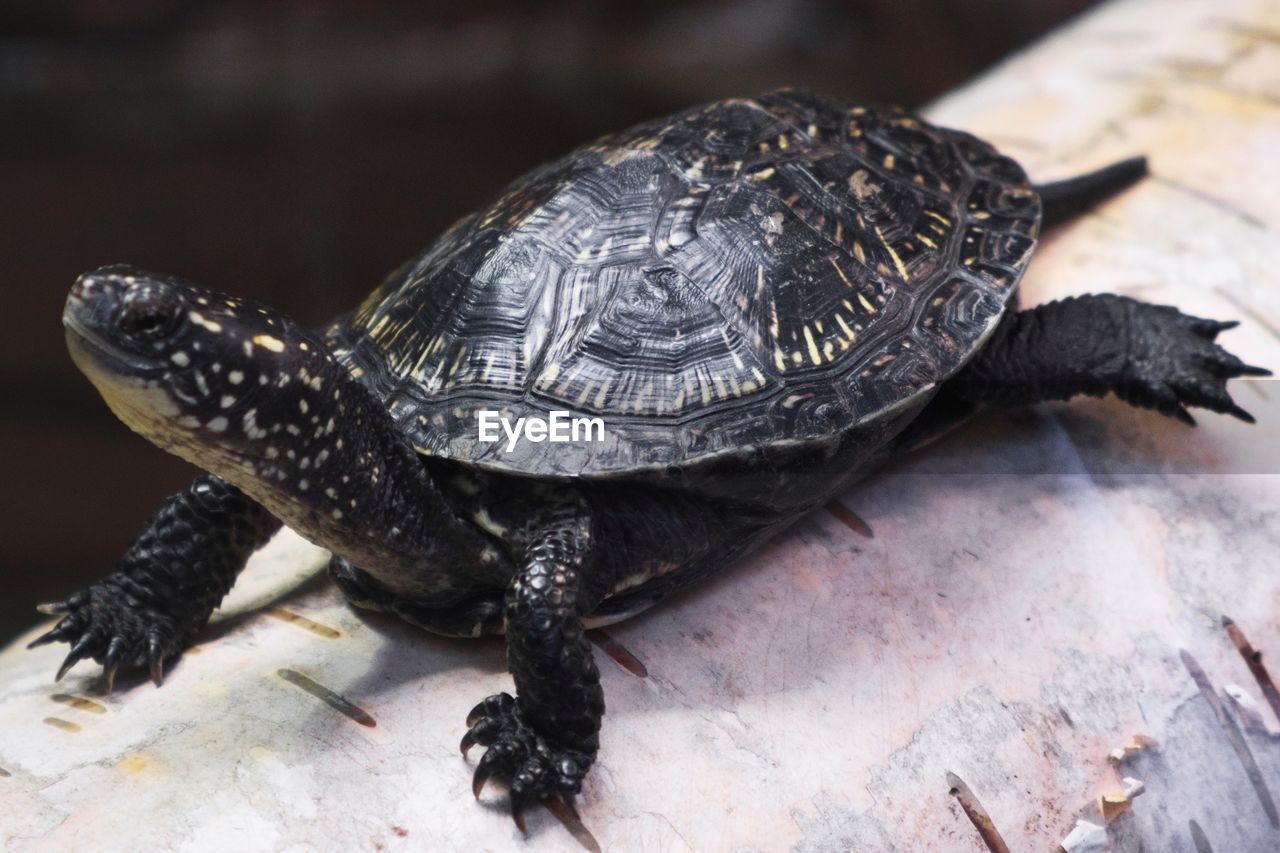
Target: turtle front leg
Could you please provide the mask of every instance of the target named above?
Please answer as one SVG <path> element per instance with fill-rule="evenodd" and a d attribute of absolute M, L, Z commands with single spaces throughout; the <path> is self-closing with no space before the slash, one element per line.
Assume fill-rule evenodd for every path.
<path fill-rule="evenodd" d="M 1214 342 L 1217 334 L 1238 324 L 1186 316 L 1172 306 L 1147 304 L 1127 297 L 1105 294 L 1068 298 L 1007 316 L 986 347 L 947 386 L 966 400 L 1003 406 L 1024 405 L 1047 400 L 1062 400 L 1079 394 L 1102 396 L 1111 391 L 1134 406 L 1153 409 L 1194 426 L 1187 406 L 1201 407 L 1252 422 L 1253 418 L 1233 401 L 1225 386 L 1234 377 L 1271 375 L 1266 369 L 1250 366 Z"/>
<path fill-rule="evenodd" d="M 63 617 L 54 628 L 31 643 L 29 648 L 53 642 L 69 642 L 72 648 L 57 674 L 57 681 L 78 661 L 89 657 L 103 664 L 105 689 L 110 692 L 119 666 L 147 666 L 156 685 L 161 683 L 164 660 L 179 654 L 233 585 L 249 556 L 277 531 L 282 524 L 235 487 L 214 476 L 202 475 L 184 490 L 173 495 L 159 508 L 107 578 L 59 602 L 40 606 L 42 612 Z"/>
<path fill-rule="evenodd" d="M 471 727 L 460 743 L 464 755 L 475 743 L 488 747 L 474 773 L 473 790 L 477 798 L 487 780 L 496 776 L 509 781 L 512 813 L 517 825 L 524 831 L 522 812 L 527 803 L 557 796 L 570 805 L 597 753 L 604 704 L 599 675 L 581 619 L 594 603 L 589 588 L 590 525 L 585 515 L 567 514 L 537 531 L 525 549 L 522 565 L 507 590 L 504 607 L 509 664 L 517 689 L 516 699 L 505 693 L 490 696 L 473 709 L 466 720 Z"/>

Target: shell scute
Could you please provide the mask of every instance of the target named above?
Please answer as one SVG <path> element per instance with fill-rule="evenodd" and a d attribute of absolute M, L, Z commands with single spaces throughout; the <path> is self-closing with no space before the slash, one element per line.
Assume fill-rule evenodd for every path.
<path fill-rule="evenodd" d="M 801 92 L 788 91 L 701 106 L 595 142 L 518 180 L 489 207 L 461 221 L 436 244 L 391 277 L 331 338 L 352 368 L 386 401 L 419 449 L 466 462 L 545 476 L 601 476 L 682 464 L 772 443 L 818 441 L 915 400 L 960 368 L 1004 311 L 1035 242 L 1040 203 L 1019 166 L 968 134 L 938 128 L 904 111 L 845 106 Z M 514 452 L 477 441 L 477 411 L 496 408 L 513 418 L 564 410 L 605 419 L 608 438 L 588 445 L 528 445 Z"/>

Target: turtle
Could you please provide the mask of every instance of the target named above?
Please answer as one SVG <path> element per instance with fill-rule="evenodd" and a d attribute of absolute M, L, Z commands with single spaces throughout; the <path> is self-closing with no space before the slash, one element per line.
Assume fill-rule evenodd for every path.
<path fill-rule="evenodd" d="M 40 610 L 62 618 L 33 644 L 70 643 L 58 679 L 83 658 L 100 662 L 107 691 L 121 666 L 147 668 L 156 684 L 228 592 L 251 553 L 285 525 L 331 552 L 329 574 L 350 601 L 450 637 L 503 634 L 515 692 L 486 697 L 470 712 L 460 748 L 485 747 L 472 776 L 476 797 L 491 777 L 506 782 L 515 821 L 531 803 L 572 804 L 598 754 L 605 702 L 586 631 L 636 614 L 736 561 L 883 462 L 934 438 L 980 409 L 1109 394 L 1194 425 L 1188 406 L 1253 420 L 1226 391 L 1228 379 L 1268 374 L 1222 349 L 1215 337 L 1234 325 L 1104 292 L 1019 309 L 1017 288 L 1042 231 L 1134 184 L 1148 172 L 1143 157 L 1055 183 L 1033 185 L 1020 165 L 974 135 L 936 125 L 902 108 L 855 105 L 790 88 L 698 106 L 601 138 L 525 175 L 391 274 L 358 307 L 318 329 L 305 328 L 277 309 L 164 274 L 113 264 L 82 275 L 71 289 L 62 315 L 70 354 L 116 415 L 135 431 L 206 472 L 164 502 L 105 579 Z"/>

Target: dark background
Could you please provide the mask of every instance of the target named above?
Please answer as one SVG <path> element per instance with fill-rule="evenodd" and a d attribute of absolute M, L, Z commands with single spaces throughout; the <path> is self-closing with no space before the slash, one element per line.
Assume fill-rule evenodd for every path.
<path fill-rule="evenodd" d="M 786 85 L 806 86 L 831 96 L 920 106 L 1090 4 L 1089 0 L 754 0 L 508 3 L 504 2 L 258 2 L 22 0 L 0 3 L 0 540 L 0 641 L 35 621 L 34 603 L 67 594 L 106 572 L 160 499 L 189 480 L 195 469 L 153 447 L 116 422 L 65 353 L 59 315 L 66 291 L 78 273 L 114 261 L 175 273 L 215 288 L 260 298 L 313 325 L 351 306 L 391 269 L 522 171 L 603 133 L 701 101 Z"/>

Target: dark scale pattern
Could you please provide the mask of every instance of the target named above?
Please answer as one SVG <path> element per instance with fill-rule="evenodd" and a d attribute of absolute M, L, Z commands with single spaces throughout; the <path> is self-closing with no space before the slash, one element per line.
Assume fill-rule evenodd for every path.
<path fill-rule="evenodd" d="M 507 590 L 505 611 L 509 666 L 518 691 L 518 700 L 504 693 L 489 697 L 472 711 L 461 747 L 465 754 L 474 743 L 489 747 L 478 763 L 474 785 L 477 795 L 487 779 L 498 775 L 509 780 L 512 809 L 518 822 L 524 803 L 556 794 L 570 802 L 600 748 L 598 735 L 604 712 L 604 700 L 590 644 L 585 637 L 582 617 L 593 609 L 598 596 L 591 594 L 587 561 L 591 537 L 589 521 L 576 506 L 543 519 L 526 550 L 523 565 Z"/>
<path fill-rule="evenodd" d="M 419 450 L 504 470 L 545 475 L 603 475 L 687 463 L 774 440 L 825 441 L 835 426 L 860 422 L 919 395 L 957 371 L 1001 315 L 1034 244 L 1040 206 L 1021 169 L 972 136 L 931 126 L 903 111 L 844 106 L 802 92 L 782 91 L 751 100 L 720 101 L 604 138 L 532 173 L 508 189 L 493 206 L 459 223 L 442 240 L 391 278 L 354 316 L 329 332 L 340 358 L 381 397 Z M 605 418 L 606 441 L 555 445 L 525 442 L 513 454 L 477 439 L 476 411 L 487 407 L 512 418 L 563 410 Z M 950 338 L 946 346 L 931 346 L 934 330 L 919 327 L 925 304 L 937 297 L 964 301 L 966 309 L 932 312 Z M 887 342 L 908 335 L 920 342 L 907 367 L 885 358 Z"/>
<path fill-rule="evenodd" d="M 1079 394 L 1102 396 L 1113 391 L 1126 402 L 1195 423 L 1185 406 L 1197 406 L 1252 422 L 1253 418 L 1233 401 L 1225 387 L 1228 379 L 1243 375 L 1269 375 L 1267 370 L 1249 366 L 1214 342 L 1219 333 L 1237 324 L 1184 315 L 1172 306 L 1153 305 L 1117 295 L 1103 294 L 1061 300 L 1011 315 L 1002 323 L 988 345 L 949 385 L 960 396 L 996 405 L 1024 405 L 1049 400 L 1064 400 Z"/>
<path fill-rule="evenodd" d="M 74 643 L 57 677 L 61 678 L 78 660 L 89 658 L 103 664 L 108 691 L 119 666 L 149 666 L 154 680 L 160 683 L 164 660 L 181 652 L 231 588 L 249 555 L 278 531 L 281 523 L 236 488 L 212 475 L 199 476 L 187 489 L 170 497 L 157 511 L 108 577 L 62 602 L 42 606 L 43 611 L 63 616 L 57 625 L 30 645 L 35 646 L 59 640 Z"/>

